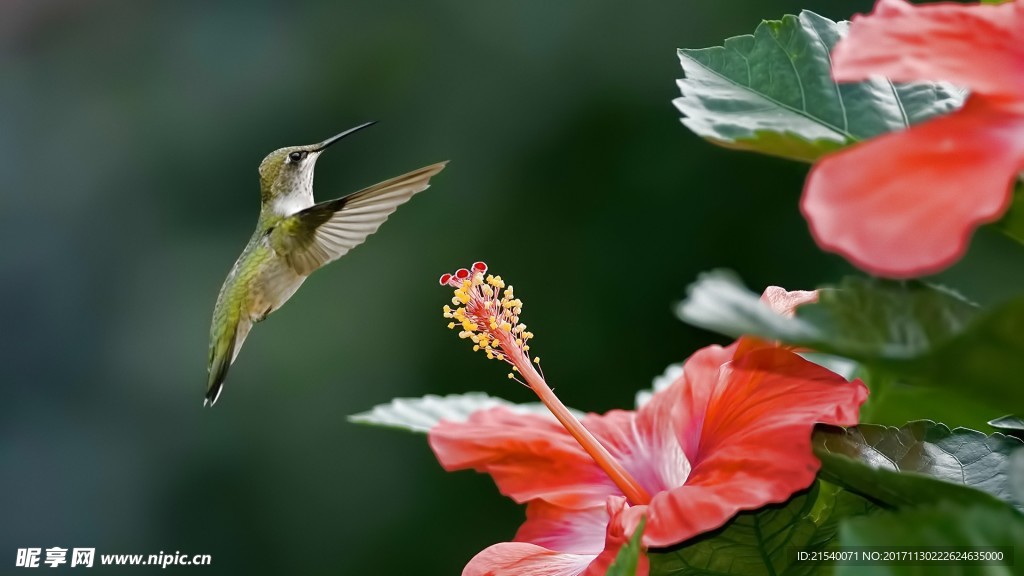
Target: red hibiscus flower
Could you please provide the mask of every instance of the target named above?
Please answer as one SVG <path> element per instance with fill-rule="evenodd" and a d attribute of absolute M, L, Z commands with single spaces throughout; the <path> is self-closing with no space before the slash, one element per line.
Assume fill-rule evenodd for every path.
<path fill-rule="evenodd" d="M 465 569 L 464 576 L 536 575 L 549 576 L 602 574 L 644 516 L 643 545 L 659 547 L 672 545 L 721 526 L 738 512 L 785 501 L 794 493 L 810 485 L 820 465 L 810 449 L 813 424 L 854 425 L 868 391 L 859 381 L 852 383 L 780 346 L 746 339 L 726 348 L 714 346 L 697 351 L 684 365 L 682 376 L 635 411 L 615 410 L 603 415 L 589 414 L 580 422 L 556 400 L 531 360 L 519 318 L 523 303 L 508 292 L 499 298 L 500 277 L 483 278 L 483 264 L 476 271 L 444 276 L 442 282 L 456 287 L 455 302 L 466 306 L 444 312 L 463 326 L 460 335 L 491 357 L 513 364 L 512 378 L 522 377 L 555 415 L 556 419 L 499 408 L 477 411 L 464 422 L 441 422 L 428 432 L 430 445 L 446 470 L 472 469 L 490 474 L 502 493 L 527 506 L 527 519 L 512 542 L 494 545 L 477 555 Z M 775 290 L 765 300 L 785 313 L 794 305 L 813 298 L 813 293 L 791 294 Z"/>
<path fill-rule="evenodd" d="M 1014 179 L 1024 167 L 1024 47 L 1019 36 L 1024 27 L 1024 4 L 1017 2 L 999 5 L 965 5 L 948 3 L 914 6 L 902 0 L 879 0 L 872 14 L 853 18 L 848 34 L 832 52 L 833 76 L 838 81 L 860 81 L 879 74 L 896 81 L 947 80 L 972 91 L 963 108 L 949 115 L 894 133 L 887 134 L 825 157 L 812 170 L 806 184 L 801 207 L 820 246 L 841 253 L 866 271 L 890 277 L 910 277 L 936 272 L 955 262 L 965 251 L 973 230 L 980 224 L 998 219 L 1008 207 Z"/>

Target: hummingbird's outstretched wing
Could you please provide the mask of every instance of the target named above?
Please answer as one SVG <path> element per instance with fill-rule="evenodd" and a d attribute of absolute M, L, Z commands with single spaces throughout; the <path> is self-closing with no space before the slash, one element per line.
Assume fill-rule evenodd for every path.
<path fill-rule="evenodd" d="M 440 162 L 380 183 L 342 198 L 319 203 L 286 218 L 272 230 L 269 237 L 270 245 L 298 274 L 307 275 L 326 264 L 343 256 L 353 248 L 364 242 L 369 235 L 373 234 L 397 207 L 428 187 L 430 179 L 444 168 L 447 162 Z"/>

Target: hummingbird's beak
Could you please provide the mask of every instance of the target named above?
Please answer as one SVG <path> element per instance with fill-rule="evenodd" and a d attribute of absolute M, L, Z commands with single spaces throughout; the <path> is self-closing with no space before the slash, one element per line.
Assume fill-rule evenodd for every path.
<path fill-rule="evenodd" d="M 378 121 L 370 121 L 355 127 L 351 128 L 328 139 L 315 146 L 312 152 L 317 153 L 321 152 L 329 146 L 351 134 L 375 124 Z"/>

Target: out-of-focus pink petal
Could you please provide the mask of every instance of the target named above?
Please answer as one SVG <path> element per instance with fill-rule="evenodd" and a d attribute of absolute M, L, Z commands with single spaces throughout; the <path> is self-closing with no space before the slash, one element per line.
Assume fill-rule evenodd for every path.
<path fill-rule="evenodd" d="M 959 259 L 966 249 L 971 234 L 978 225 L 997 219 L 1008 207 L 1013 179 L 1024 167 L 1024 116 L 1009 114 L 988 104 L 987 100 L 972 96 L 962 110 L 900 132 L 887 134 L 825 157 L 811 170 L 800 206 L 820 246 L 841 253 L 861 268 L 878 275 L 900 278 L 918 276 L 941 270 Z"/>
<path fill-rule="evenodd" d="M 947 2 L 937 4 L 916 6 L 902 0 L 879 0 L 871 15 L 854 17 L 848 34 L 832 52 L 833 76 L 837 81 L 859 81 L 873 75 L 884 75 L 895 81 L 944 80 L 969 88 L 974 92 L 1019 102 L 1024 91 L 1024 43 L 1020 42 L 1020 35 L 1024 27 L 1024 6 L 1020 1 L 997 5 L 966 5 Z"/>
<path fill-rule="evenodd" d="M 684 485 L 655 495 L 647 509 L 648 521 L 643 540 L 648 546 L 669 546 L 720 526 L 740 510 L 755 509 L 770 503 L 783 502 L 795 492 L 807 487 L 813 480 L 820 464 L 811 450 L 811 432 L 816 422 L 838 425 L 854 425 L 868 391 L 861 382 L 847 383 L 843 378 L 782 348 L 760 348 L 733 357 L 736 348 L 709 347 L 697 352 L 685 365 L 683 380 L 666 391 L 676 395 L 674 418 L 680 445 L 689 458 L 692 469 Z"/>
<path fill-rule="evenodd" d="M 817 291 L 788 291 L 783 288 L 776 286 L 769 286 L 762 295 L 761 301 L 765 303 L 774 311 L 778 314 L 787 317 L 794 317 L 796 307 L 803 304 L 817 301 L 818 295 Z"/>
<path fill-rule="evenodd" d="M 555 420 L 536 415 L 517 413 L 503 407 L 475 412 L 466 422 L 459 423 L 443 421 L 429 431 L 428 440 L 440 463 L 448 471 L 471 469 L 491 475 L 502 493 L 521 503 L 536 499 L 571 508 L 584 508 L 603 505 L 608 495 L 620 495 L 619 490 L 578 444 Z"/>
<path fill-rule="evenodd" d="M 510 542 L 493 545 L 478 554 L 466 565 L 462 576 L 580 576 L 596 556 L 561 553 L 550 550 L 537 545 L 519 542 Z"/>

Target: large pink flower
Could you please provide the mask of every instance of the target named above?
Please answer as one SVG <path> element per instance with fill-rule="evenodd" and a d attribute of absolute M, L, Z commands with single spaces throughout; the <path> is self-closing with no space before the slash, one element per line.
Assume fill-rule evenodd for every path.
<path fill-rule="evenodd" d="M 838 81 L 862 81 L 873 75 L 884 75 L 894 81 L 946 80 L 972 90 L 963 109 L 900 132 L 887 134 L 825 157 L 812 170 L 806 184 L 801 207 L 819 244 L 842 254 L 862 268 L 876 274 L 893 277 L 911 277 L 939 271 L 962 257 L 973 231 L 980 224 L 998 219 L 1008 206 L 1015 177 L 1024 167 L 1024 43 L 1019 42 L 1024 26 L 1024 3 L 1015 2 L 999 5 L 967 5 L 948 3 L 915 6 L 902 0 L 879 0 L 871 15 L 855 17 L 846 36 L 832 52 L 833 76 Z"/>
<path fill-rule="evenodd" d="M 490 474 L 502 493 L 527 506 L 527 519 L 513 542 L 498 544 L 483 551 L 465 568 L 464 576 L 536 575 L 559 576 L 602 574 L 642 517 L 647 517 L 642 544 L 657 547 L 673 545 L 723 525 L 737 512 L 787 500 L 794 493 L 810 485 L 820 465 L 811 450 L 811 434 L 814 424 L 855 425 L 868 390 L 858 381 L 852 383 L 778 345 L 745 338 L 727 348 L 712 346 L 696 352 L 685 364 L 682 376 L 637 410 L 614 410 L 603 415 L 589 414 L 582 419 L 583 434 L 565 423 L 566 416 L 556 412 L 556 419 L 499 408 L 477 411 L 464 422 L 443 421 L 429 431 L 430 445 L 446 470 L 472 469 Z M 510 305 L 490 304 L 481 296 L 495 291 L 446 277 L 456 287 L 456 299 L 467 307 L 445 312 L 463 323 L 463 337 L 486 342 L 488 356 L 504 356 L 526 380 L 549 403 L 548 388 L 514 339 L 522 302 L 509 297 Z M 794 305 L 814 298 L 814 293 L 788 293 L 773 289 L 764 299 L 781 313 L 789 313 Z M 502 309 L 516 316 L 503 334 L 499 317 L 490 322 L 486 311 Z M 493 339 L 511 341 L 496 353 Z M 491 332 L 478 330 L 486 323 L 500 327 Z"/>

